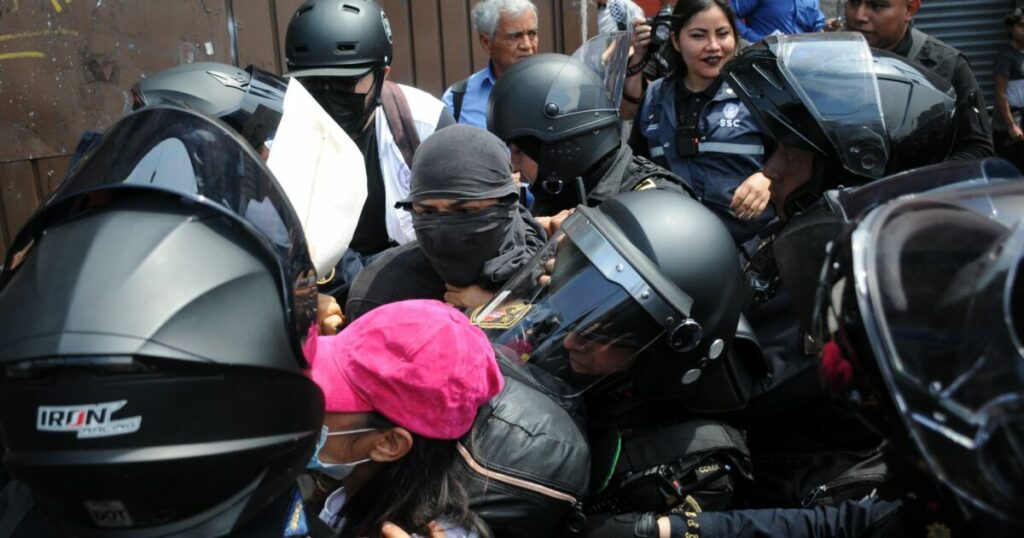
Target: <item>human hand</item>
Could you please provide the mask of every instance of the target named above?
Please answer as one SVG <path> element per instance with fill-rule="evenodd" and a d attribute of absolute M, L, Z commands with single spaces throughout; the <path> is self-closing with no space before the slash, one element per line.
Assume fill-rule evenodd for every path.
<path fill-rule="evenodd" d="M 1024 130 L 1018 125 L 1012 125 L 1009 131 L 1009 138 L 1014 141 L 1018 142 L 1020 141 L 1024 141 Z"/>
<path fill-rule="evenodd" d="M 475 284 L 464 287 L 459 287 L 446 283 L 446 292 L 443 297 L 445 302 L 451 305 L 462 308 L 476 308 L 485 304 L 495 295 L 490 291 L 480 286 Z"/>
<path fill-rule="evenodd" d="M 574 209 L 566 209 L 568 210 L 563 210 L 555 215 L 548 217 L 534 217 L 537 222 L 543 227 L 548 237 L 553 236 L 560 228 L 563 221 L 574 212 Z"/>
<path fill-rule="evenodd" d="M 345 321 L 343 313 L 340 306 L 333 296 L 318 293 L 317 320 L 321 335 L 332 335 L 336 334 Z"/>
<path fill-rule="evenodd" d="M 840 31 L 844 30 L 845 23 L 843 17 L 834 17 L 826 20 L 826 22 L 823 28 L 823 32 L 831 32 Z"/>
<path fill-rule="evenodd" d="M 652 28 L 644 18 L 637 18 L 633 20 L 633 32 L 631 38 L 631 47 L 632 47 L 629 65 L 635 65 L 641 62 L 645 59 L 647 50 L 651 41 Z"/>
<path fill-rule="evenodd" d="M 759 171 L 749 177 L 737 188 L 731 201 L 730 208 L 738 219 L 747 220 L 760 217 L 771 198 L 770 186 L 771 180 Z"/>

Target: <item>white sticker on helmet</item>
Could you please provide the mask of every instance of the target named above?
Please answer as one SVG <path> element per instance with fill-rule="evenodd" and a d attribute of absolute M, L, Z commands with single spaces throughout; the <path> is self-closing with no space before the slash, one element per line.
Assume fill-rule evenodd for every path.
<path fill-rule="evenodd" d="M 112 402 L 66 406 L 39 406 L 37 417 L 37 430 L 49 432 L 76 432 L 79 439 L 105 437 L 130 434 L 139 430 L 141 423 L 141 416 L 113 419 L 112 415 L 127 404 L 126 400 Z"/>

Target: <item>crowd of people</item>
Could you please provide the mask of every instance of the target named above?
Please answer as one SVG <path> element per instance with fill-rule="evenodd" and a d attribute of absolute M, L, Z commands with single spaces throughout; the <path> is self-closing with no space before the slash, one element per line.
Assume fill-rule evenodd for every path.
<path fill-rule="evenodd" d="M 280 116 L 285 80 L 251 67 L 179 66 L 135 85 L 136 110 L 101 136 L 84 141 L 66 180 L 14 240 L 0 277 L 0 443 L 8 477 L 0 473 L 0 537 L 97 536 L 667 537 L 1014 536 L 1024 527 L 1024 181 L 1024 10 L 1015 8 L 1004 20 L 1010 41 L 996 59 L 993 122 L 970 64 L 958 50 L 913 27 L 922 0 L 846 0 L 842 19 L 826 20 L 816 1 L 678 0 L 650 20 L 629 1 L 598 1 L 602 32 L 624 35 L 631 45 L 625 63 L 600 72 L 574 56 L 539 52 L 539 12 L 530 0 L 479 0 L 472 20 L 489 65 L 437 96 L 388 80 L 394 52 L 388 14 L 373 0 L 306 0 L 289 19 L 285 41 L 287 70 L 354 142 L 365 162 L 367 196 L 350 244 L 330 273 L 317 278 L 299 219 L 264 161 L 278 140 L 268 117 Z"/>

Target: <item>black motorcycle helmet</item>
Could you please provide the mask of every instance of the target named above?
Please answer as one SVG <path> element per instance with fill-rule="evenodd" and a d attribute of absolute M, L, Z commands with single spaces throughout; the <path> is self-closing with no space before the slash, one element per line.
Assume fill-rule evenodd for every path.
<path fill-rule="evenodd" d="M 888 52 L 869 48 L 859 32 L 788 36 L 772 36 L 741 51 L 723 70 L 726 80 L 748 107 L 763 131 L 779 142 L 813 152 L 816 157 L 814 177 L 799 193 L 793 192 L 786 204 L 805 204 L 818 198 L 825 189 L 862 184 L 901 171 L 942 161 L 951 150 L 954 132 L 955 94 L 950 84 L 919 64 Z"/>
<path fill-rule="evenodd" d="M 980 184 L 1019 180 L 1020 174 L 1013 165 L 1002 159 L 990 158 L 985 160 L 965 161 L 953 161 L 909 170 L 860 186 L 827 191 L 822 199 L 776 233 L 771 244 L 781 283 L 786 289 L 803 327 L 809 328 L 814 310 L 816 288 L 807 284 L 818 281 L 827 255 L 828 244 L 836 239 L 853 222 L 873 208 L 901 196 L 940 189 L 964 182 Z"/>
<path fill-rule="evenodd" d="M 13 477 L 27 484 L 41 509 L 68 535 L 107 536 L 223 535 L 232 532 L 294 486 L 295 476 L 307 464 L 322 424 L 323 397 L 316 385 L 303 375 L 302 343 L 315 321 L 315 278 L 297 218 L 269 171 L 240 136 L 225 125 L 193 111 L 158 105 L 145 108 L 118 122 L 15 238 L 0 278 L 0 431 L 7 447 L 3 462 Z"/>
<path fill-rule="evenodd" d="M 741 277 L 737 250 L 721 220 L 699 203 L 682 194 L 657 189 L 622 194 L 603 203 L 599 208 L 580 207 L 562 224 L 562 233 L 551 240 L 558 249 L 548 285 L 537 285 L 546 258 L 540 257 L 496 294 L 496 299 L 475 312 L 471 319 L 490 333 L 493 343 L 505 347 L 562 376 L 569 376 L 563 346 L 568 335 L 579 335 L 589 342 L 622 344 L 637 351 L 629 370 L 611 379 L 592 380 L 597 390 L 616 389 L 627 382 L 641 398 L 680 399 L 690 410 L 714 412 L 742 408 L 753 385 L 765 369 L 757 354 L 731 353 L 746 293 Z"/>
<path fill-rule="evenodd" d="M 579 60 L 560 54 L 549 53 L 532 56 L 514 64 L 496 83 L 489 98 L 488 129 L 507 143 L 513 143 L 539 165 L 538 177 L 534 178 L 535 191 L 542 188 L 548 195 L 569 195 L 569 206 L 585 202 L 585 192 L 581 200 L 576 183 L 579 177 L 584 183 L 584 189 L 589 192 L 597 178 L 586 177 L 588 171 L 621 146 L 618 122 L 618 113 L 602 79 L 592 70 Z"/>
<path fill-rule="evenodd" d="M 974 529 L 984 536 L 987 525 L 1024 527 L 1024 323 L 1024 181 L 1018 180 L 983 184 L 969 182 L 927 194 L 899 198 L 867 213 L 831 246 L 819 287 L 813 334 L 823 353 L 823 369 L 830 389 L 839 402 L 850 406 L 894 446 L 893 452 L 914 461 L 952 491 L 963 504 L 996 516 L 980 518 Z"/>
<path fill-rule="evenodd" d="M 250 65 L 244 69 L 225 64 L 211 62 L 180 65 L 164 70 L 140 80 L 132 87 L 133 111 L 148 105 L 167 104 L 194 110 L 223 121 L 240 133 L 253 147 L 258 148 L 276 128 L 283 112 L 283 101 L 287 86 L 284 79 Z"/>
<path fill-rule="evenodd" d="M 286 59 L 290 77 L 318 77 L 325 76 L 348 77 L 361 77 L 371 70 L 390 65 L 393 57 L 392 34 L 389 20 L 380 6 L 371 0 L 308 0 L 297 9 L 288 25 L 285 42 Z"/>

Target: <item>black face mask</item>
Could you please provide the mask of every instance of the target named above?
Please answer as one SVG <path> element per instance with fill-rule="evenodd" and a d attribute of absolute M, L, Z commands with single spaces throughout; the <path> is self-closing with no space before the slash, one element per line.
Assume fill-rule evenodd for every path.
<path fill-rule="evenodd" d="M 479 283 L 484 263 L 500 254 L 499 250 L 510 230 L 517 210 L 514 204 L 501 203 L 469 213 L 454 213 L 412 214 L 414 229 L 422 251 L 439 276 L 448 284 L 461 287 Z"/>
<path fill-rule="evenodd" d="M 310 92 L 315 99 L 349 136 L 354 138 L 359 136 L 364 131 L 370 116 L 376 110 L 376 98 L 367 106 L 368 94 L 343 92 L 334 90 L 314 90 Z"/>

